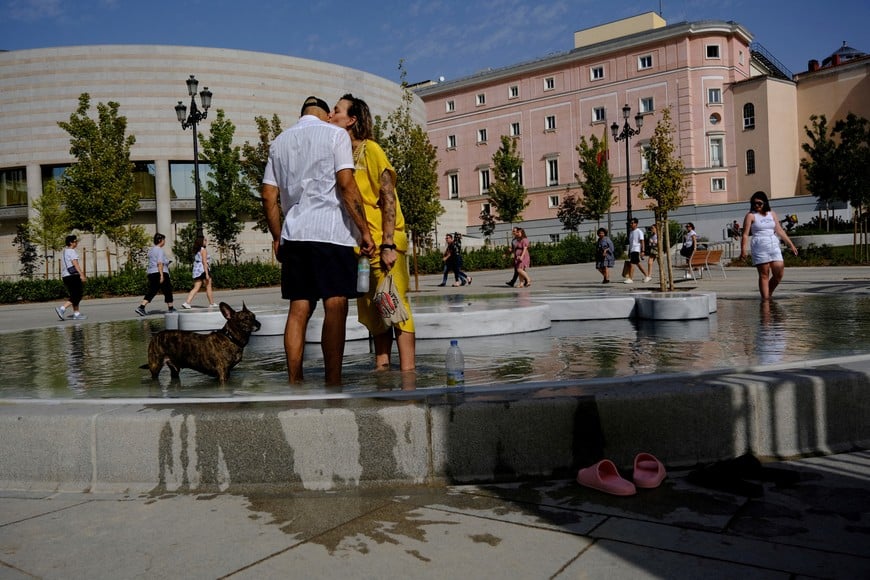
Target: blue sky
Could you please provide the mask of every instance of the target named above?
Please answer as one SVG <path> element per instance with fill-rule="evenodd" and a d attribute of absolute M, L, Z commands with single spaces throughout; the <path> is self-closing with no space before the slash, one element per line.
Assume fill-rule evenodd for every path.
<path fill-rule="evenodd" d="M 661 8 L 668 23 L 709 19 L 733 20 L 745 26 L 763 46 L 794 72 L 805 71 L 809 59 L 823 60 L 845 41 L 854 48 L 870 53 L 870 3 L 866 0 L 815 1 L 795 0 L 611 0 L 502 0 L 480 1 L 431 0 L 427 1 L 262 0 L 251 3 L 235 0 L 0 0 L 4 22 L 0 48 L 8 50 L 90 44 L 161 44 L 217 47 L 259 51 L 320 60 L 352 67 L 398 81 L 398 60 L 404 59 L 409 83 L 436 78 L 456 79 L 489 68 L 506 66 L 572 49 L 574 31 Z"/>

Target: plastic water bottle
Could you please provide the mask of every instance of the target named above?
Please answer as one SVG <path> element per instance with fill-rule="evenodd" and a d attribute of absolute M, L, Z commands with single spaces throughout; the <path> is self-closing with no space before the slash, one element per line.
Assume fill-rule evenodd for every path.
<path fill-rule="evenodd" d="M 464 383 L 464 356 L 458 345 L 458 340 L 452 339 L 446 354 L 447 385 L 458 385 Z"/>
<path fill-rule="evenodd" d="M 370 286 L 370 267 L 369 258 L 365 256 L 360 256 L 358 263 L 357 291 L 361 293 L 368 293 Z"/>

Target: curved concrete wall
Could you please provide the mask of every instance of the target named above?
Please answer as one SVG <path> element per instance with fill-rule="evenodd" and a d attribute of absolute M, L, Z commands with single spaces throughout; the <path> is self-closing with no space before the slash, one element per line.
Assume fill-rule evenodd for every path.
<path fill-rule="evenodd" d="M 40 166 L 71 163 L 68 134 L 57 125 L 77 109 L 79 95 L 85 91 L 91 95 L 91 116 L 95 115 L 97 102 L 117 101 L 128 122 L 128 134 L 137 137 L 132 152 L 133 161 L 155 161 L 158 173 L 172 161 L 193 161 L 192 133 L 181 128 L 173 108 L 179 100 L 190 106 L 185 81 L 192 74 L 200 81 L 199 90 L 207 87 L 214 93 L 210 115 L 199 127 L 206 133 L 217 109 L 223 109 L 236 128 L 235 145 L 258 141 L 254 117 L 279 115 L 285 128 L 296 122 L 301 104 L 307 95 L 316 94 L 331 104 L 348 91 L 368 101 L 374 115 L 385 116 L 401 105 L 402 90 L 399 84 L 367 73 L 333 64 L 273 54 L 215 48 L 145 45 L 103 45 L 53 48 L 0 52 L 0 169 L 27 168 L 29 201 L 41 195 Z M 18 272 L 17 255 L 9 242 L 17 224 L 27 219 L 26 207 L 0 207 L 0 274 L 9 275 Z M 157 221 L 191 222 L 192 201 L 184 203 L 172 201 L 172 212 L 184 211 L 184 215 L 174 215 L 144 202 L 142 220 L 148 226 L 166 228 Z M 415 96 L 411 111 L 414 121 L 425 127 L 425 111 L 422 101 Z M 246 253 L 260 254 L 261 248 L 247 247 L 256 241 L 249 236 L 243 240 Z"/>

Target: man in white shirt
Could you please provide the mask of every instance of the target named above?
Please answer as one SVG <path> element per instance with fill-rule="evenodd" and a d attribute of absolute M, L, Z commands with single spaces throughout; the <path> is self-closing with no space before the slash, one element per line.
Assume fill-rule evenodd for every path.
<path fill-rule="evenodd" d="M 273 241 L 273 248 L 282 267 L 282 297 L 290 301 L 284 339 L 290 383 L 298 383 L 303 381 L 302 367 L 306 328 L 318 300 L 322 300 L 325 310 L 321 340 L 325 370 L 325 383 L 340 386 L 349 298 L 356 297 L 357 259 L 355 246 L 359 245 L 362 255 L 371 256 L 376 248 L 368 228 L 361 195 L 355 181 L 351 142 L 346 130 L 326 122 L 330 109 L 324 100 L 311 96 L 303 104 L 299 121 L 276 138 L 271 146 L 261 191 L 265 215 Z"/>
<path fill-rule="evenodd" d="M 629 284 L 633 283 L 633 267 L 637 266 L 638 270 L 644 275 L 643 282 L 649 282 L 651 278 L 644 269 L 641 263 L 641 258 L 644 254 L 645 250 L 645 239 L 643 231 L 638 228 L 638 222 L 637 218 L 632 218 L 630 225 L 631 229 L 628 236 L 629 252 L 629 268 L 628 275 L 623 283 Z"/>

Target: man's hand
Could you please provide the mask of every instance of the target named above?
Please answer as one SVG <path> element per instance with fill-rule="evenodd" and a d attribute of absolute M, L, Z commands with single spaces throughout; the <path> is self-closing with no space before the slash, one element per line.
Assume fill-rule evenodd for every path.
<path fill-rule="evenodd" d="M 361 232 L 360 249 L 361 254 L 370 257 L 374 256 L 376 248 L 376 246 L 368 229 L 368 227 L 364 227 L 366 228 Z"/>

